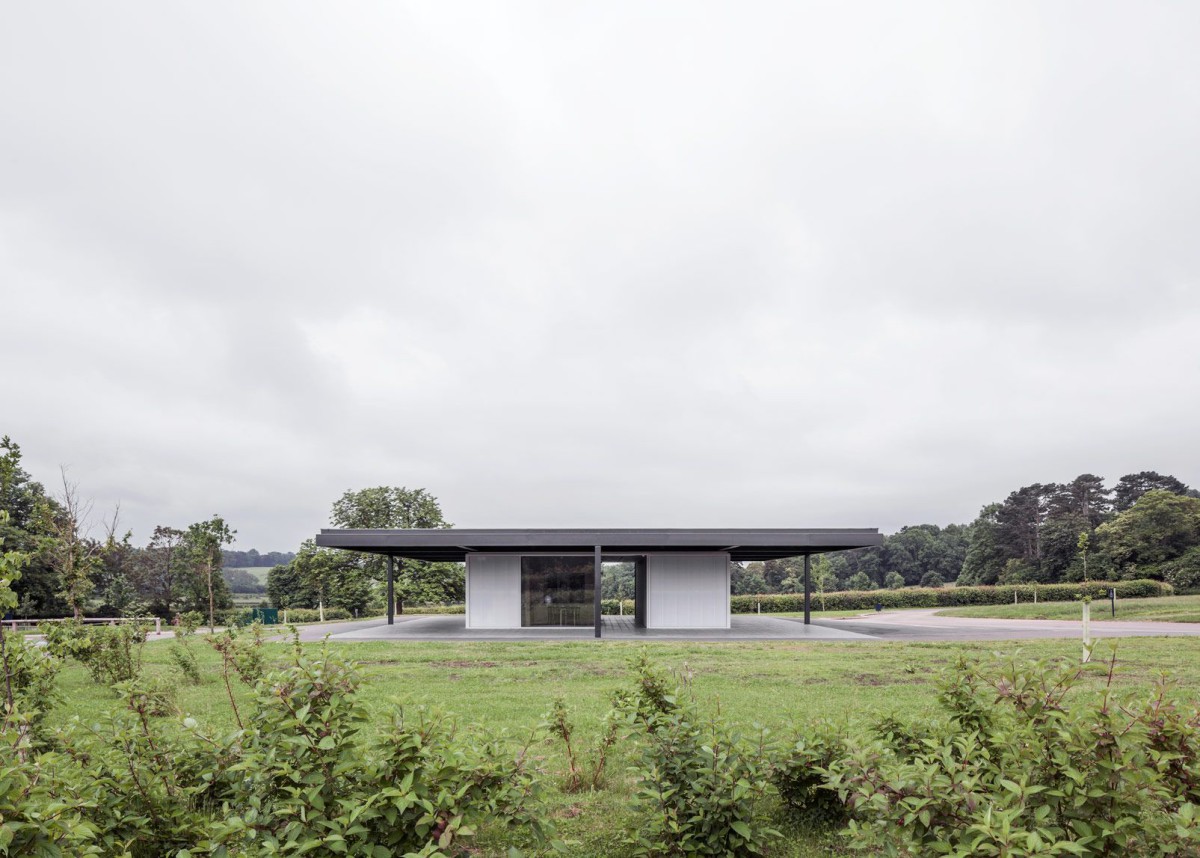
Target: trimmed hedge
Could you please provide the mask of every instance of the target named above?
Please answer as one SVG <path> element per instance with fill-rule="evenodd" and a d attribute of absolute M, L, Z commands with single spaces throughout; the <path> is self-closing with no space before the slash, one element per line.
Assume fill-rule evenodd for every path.
<path fill-rule="evenodd" d="M 296 608 L 286 609 L 287 622 L 292 623 L 299 623 L 320 622 L 320 614 L 318 609 Z M 347 610 L 340 608 L 325 608 L 324 613 L 324 620 L 329 621 L 350 619 L 351 615 Z M 285 611 L 280 608 L 279 615 L 279 622 L 283 623 Z"/>
<path fill-rule="evenodd" d="M 928 588 L 912 587 L 889 590 L 827 592 L 824 597 L 825 610 L 873 610 L 877 603 L 888 609 L 907 608 L 924 608 L 1011 604 L 1015 601 L 1033 603 L 1035 589 L 1038 602 L 1058 602 L 1075 600 L 1086 592 L 1094 598 L 1106 598 L 1109 587 L 1115 587 L 1118 599 L 1141 598 L 1173 595 L 1174 590 L 1169 584 L 1151 580 L 1133 580 L 1118 582 L 1099 582 L 1041 585 L 1024 584 L 1018 585 Z M 803 594 L 783 594 L 741 595 L 731 597 L 732 613 L 755 613 L 759 604 L 763 613 L 803 611 Z M 812 607 L 819 607 L 821 603 L 815 592 L 812 597 Z"/>
<path fill-rule="evenodd" d="M 465 614 L 465 605 L 461 604 L 452 604 L 450 605 L 427 605 L 423 606 L 409 605 L 405 605 L 402 613 L 415 615 L 438 614 Z"/>
<path fill-rule="evenodd" d="M 601 611 L 602 615 L 617 615 L 621 613 L 631 616 L 634 614 L 635 604 L 634 600 L 630 599 L 623 600 L 611 599 L 603 599 L 601 603 Z M 623 603 L 623 611 L 618 607 Z"/>

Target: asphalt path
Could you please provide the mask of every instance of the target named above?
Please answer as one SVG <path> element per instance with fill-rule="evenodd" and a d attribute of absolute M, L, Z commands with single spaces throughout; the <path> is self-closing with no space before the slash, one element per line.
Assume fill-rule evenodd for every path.
<path fill-rule="evenodd" d="M 1082 638 L 1082 621 L 977 618 L 938 616 L 938 609 L 913 609 L 870 613 L 865 615 L 820 621 L 822 625 L 836 626 L 881 640 L 950 641 L 975 641 L 1056 638 Z M 1166 636 L 1179 637 L 1200 636 L 1200 624 L 1145 621 L 1093 620 L 1089 623 L 1092 639 L 1127 637 Z"/>

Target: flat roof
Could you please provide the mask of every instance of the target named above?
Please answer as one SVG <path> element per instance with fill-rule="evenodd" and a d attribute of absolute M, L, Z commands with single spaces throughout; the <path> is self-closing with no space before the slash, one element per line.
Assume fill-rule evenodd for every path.
<path fill-rule="evenodd" d="M 882 545 L 883 539 L 876 528 L 792 529 L 447 529 L 324 529 L 315 537 L 318 546 L 422 560 L 463 562 L 469 553 L 503 552 L 546 553 L 592 553 L 598 544 L 606 555 L 632 555 L 659 552 L 683 552 L 726 551 L 737 561 L 767 560 Z"/>

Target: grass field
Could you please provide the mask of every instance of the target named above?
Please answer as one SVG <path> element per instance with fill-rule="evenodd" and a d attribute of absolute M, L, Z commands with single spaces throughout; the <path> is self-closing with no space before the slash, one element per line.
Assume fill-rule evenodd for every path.
<path fill-rule="evenodd" d="M 1117 600 L 1115 620 L 1138 620 L 1200 623 L 1200 595 L 1123 600 Z M 993 606 L 979 606 L 945 609 L 937 613 L 946 616 L 988 618 L 1077 620 L 1081 619 L 1081 606 L 1079 602 L 1053 602 L 1049 603 Z M 1112 620 L 1109 600 L 1099 600 L 1092 603 L 1091 615 L 1094 620 Z"/>
<path fill-rule="evenodd" d="M 660 666 L 692 675 L 692 688 L 702 706 L 746 726 L 762 722 L 781 737 L 794 736 L 817 718 L 852 724 L 891 714 L 903 716 L 929 715 L 936 705 L 936 677 L 961 654 L 987 658 L 999 649 L 1021 658 L 1078 657 L 1077 641 L 1047 640 L 1014 645 L 917 643 L 862 645 L 829 643 L 769 642 L 710 643 L 662 642 L 648 648 Z M 555 698 L 561 695 L 569 705 L 583 749 L 597 736 L 613 690 L 630 685 L 626 660 L 641 649 L 641 644 L 579 642 L 443 643 L 363 642 L 330 645 L 361 664 L 360 698 L 379 721 L 396 708 L 425 704 L 456 715 L 461 723 L 504 732 L 515 749 L 534 737 L 532 750 L 550 783 L 558 784 L 564 765 L 560 747 L 547 741 L 537 726 Z M 631 759 L 624 741 L 610 761 L 610 787 L 599 792 L 569 795 L 552 788 L 548 804 L 562 836 L 576 842 L 570 854 L 584 856 L 628 855 L 622 840 L 637 824 L 628 806 L 632 783 L 625 769 Z M 1181 700 L 1200 701 L 1200 639 L 1143 638 L 1120 641 L 1117 649 L 1119 686 L 1145 688 L 1164 669 L 1179 681 L 1175 692 Z M 178 685 L 178 704 L 183 711 L 212 727 L 233 728 L 234 722 L 213 652 L 197 639 L 206 680 L 201 686 Z M 52 716 L 59 723 L 76 714 L 86 722 L 117 703 L 112 691 L 94 685 L 82 668 L 72 665 L 59 674 L 65 700 Z M 835 840 L 794 830 L 773 855 L 800 858 L 840 854 Z M 170 674 L 167 641 L 146 644 L 146 672 Z M 508 847 L 484 834 L 478 855 L 503 855 Z M 288 654 L 284 644 L 269 644 L 271 657 L 281 662 Z M 247 690 L 234 686 L 245 706 Z"/>
<path fill-rule="evenodd" d="M 272 567 L 227 567 L 232 571 L 242 571 L 251 575 L 261 584 L 265 586 L 267 582 L 267 577 L 269 572 Z"/>

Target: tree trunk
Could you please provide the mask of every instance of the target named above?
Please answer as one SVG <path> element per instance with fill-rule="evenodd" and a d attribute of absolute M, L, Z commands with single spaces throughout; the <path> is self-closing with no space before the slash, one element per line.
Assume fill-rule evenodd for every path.
<path fill-rule="evenodd" d="M 213 573 L 211 560 L 206 567 L 206 579 L 208 591 L 209 605 L 210 634 L 215 634 L 215 604 L 212 577 Z"/>

